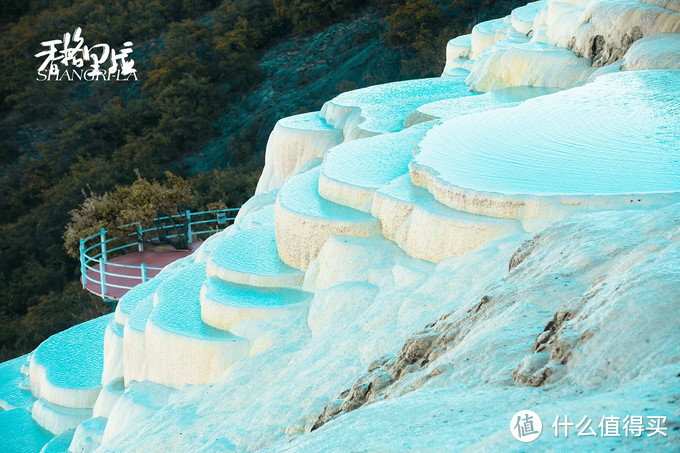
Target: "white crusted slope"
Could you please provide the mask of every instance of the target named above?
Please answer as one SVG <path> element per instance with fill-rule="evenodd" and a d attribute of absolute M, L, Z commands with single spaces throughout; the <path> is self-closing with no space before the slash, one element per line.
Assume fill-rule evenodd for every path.
<path fill-rule="evenodd" d="M 166 405 L 170 397 L 177 390 L 161 385 L 145 381 L 143 382 L 132 382 L 128 387 L 124 393 L 118 400 L 112 410 L 104 431 L 103 438 L 104 441 L 115 438 L 122 431 L 127 431 L 134 430 L 141 425 L 144 421 L 148 421 L 158 409 Z"/>
<path fill-rule="evenodd" d="M 116 379 L 111 381 L 105 386 L 104 386 L 99 395 L 93 409 L 93 417 L 108 417 L 111 411 L 125 390 L 124 379 Z"/>
<path fill-rule="evenodd" d="M 680 69 L 680 33 L 668 33 L 643 38 L 635 42 L 626 53 L 624 57 L 625 64 L 622 69 L 629 70 L 654 69 Z"/>
<path fill-rule="evenodd" d="M 85 421 L 78 426 L 75 432 L 71 443 L 68 449 L 68 453 L 89 453 L 94 451 L 101 444 L 107 421 L 107 419 L 103 417 L 96 417 Z"/>
<path fill-rule="evenodd" d="M 481 55 L 484 51 L 490 47 L 496 42 L 505 38 L 507 30 L 504 20 L 501 18 L 499 19 L 495 19 L 480 23 L 474 26 L 471 33 L 471 53 L 470 58 L 475 59 Z"/>
<path fill-rule="evenodd" d="M 598 67 L 621 59 L 632 43 L 643 37 L 664 33 L 680 33 L 680 12 L 655 4 L 642 2 L 635 0 L 590 0 L 570 3 L 548 1 L 546 9 L 537 16 L 534 26 L 541 24 L 547 25 L 547 34 L 551 42 L 561 47 L 566 47 L 589 59 Z"/>
<path fill-rule="evenodd" d="M 177 388 L 187 384 L 202 384 L 206 383 L 224 371 L 233 363 L 248 354 L 248 343 L 245 339 L 207 325 L 201 319 L 199 295 L 205 277 L 206 263 L 196 263 L 185 267 L 177 274 L 161 283 L 155 295 L 155 303 L 146 327 L 145 335 L 148 365 L 148 376 L 150 381 Z"/>
<path fill-rule="evenodd" d="M 471 72 L 466 81 L 472 89 L 480 91 L 488 91 L 505 87 L 520 86 L 528 86 L 566 88 L 580 81 L 587 79 L 595 70 L 588 59 L 579 57 L 569 50 L 542 41 L 539 34 L 530 41 L 513 43 L 505 39 L 495 44 L 485 53 L 475 60 Z"/>

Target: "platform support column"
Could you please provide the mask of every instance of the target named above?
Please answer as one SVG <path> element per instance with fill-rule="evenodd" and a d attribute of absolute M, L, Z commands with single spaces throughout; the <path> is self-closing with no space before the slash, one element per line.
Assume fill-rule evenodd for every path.
<path fill-rule="evenodd" d="M 138 223 L 137 227 L 138 237 L 138 251 L 140 252 L 144 251 L 143 237 L 143 233 L 142 229 L 141 224 Z"/>
<path fill-rule="evenodd" d="M 106 296 L 106 288 L 105 265 L 106 261 L 102 259 L 99 260 L 100 270 L 100 284 L 102 297 Z"/>
<path fill-rule="evenodd" d="M 106 236 L 106 229 L 102 227 L 100 231 L 100 240 L 101 256 L 104 261 L 107 261 L 107 257 Z"/>
<path fill-rule="evenodd" d="M 187 230 L 188 242 L 186 243 L 191 244 L 192 242 L 192 232 L 191 219 L 191 215 L 190 210 L 186 210 L 187 224 L 188 225 Z"/>
<path fill-rule="evenodd" d="M 85 259 L 85 239 L 80 239 L 79 251 L 80 251 L 81 274 L 81 279 L 82 287 L 85 288 L 87 281 L 87 276 L 86 271 L 87 271 Z"/>

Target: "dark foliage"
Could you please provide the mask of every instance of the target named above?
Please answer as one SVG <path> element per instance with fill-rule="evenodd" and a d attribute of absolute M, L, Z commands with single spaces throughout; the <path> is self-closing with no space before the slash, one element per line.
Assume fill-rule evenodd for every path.
<path fill-rule="evenodd" d="M 505 2 L 457 0 L 451 5 L 439 5 L 427 0 L 412 0 L 391 3 L 386 0 L 140 0 L 132 2 L 125 0 L 38 0 L 26 1 L 6 0 L 0 7 L 0 288 L 0 362 L 29 351 L 49 335 L 103 313 L 107 308 L 80 289 L 78 263 L 66 253 L 62 239 L 69 212 L 83 203 L 86 194 L 111 192 L 134 183 L 137 170 L 143 179 L 161 179 L 168 169 L 186 179 L 194 194 L 187 203 L 192 210 L 205 208 L 218 201 L 237 208 L 253 193 L 261 169 L 263 145 L 255 140 L 256 125 L 225 138 L 225 156 L 219 167 L 199 174 L 180 163 L 195 155 L 221 132 L 214 127 L 219 116 L 240 109 L 243 95 L 262 81 L 257 59 L 267 48 L 295 34 L 312 32 L 360 13 L 363 8 L 379 9 L 387 25 L 385 36 L 370 36 L 365 39 L 384 39 L 399 50 L 403 60 L 400 75 L 413 77 L 434 76 L 441 70 L 445 40 L 460 32 L 485 9 Z M 88 45 L 103 42 L 119 49 L 126 40 L 134 42 L 135 69 L 144 76 L 137 82 L 106 82 L 41 83 L 35 80 L 40 43 L 72 31 L 79 26 Z M 365 80 L 345 80 L 342 87 L 365 86 Z M 289 115 L 305 107 L 293 105 Z"/>

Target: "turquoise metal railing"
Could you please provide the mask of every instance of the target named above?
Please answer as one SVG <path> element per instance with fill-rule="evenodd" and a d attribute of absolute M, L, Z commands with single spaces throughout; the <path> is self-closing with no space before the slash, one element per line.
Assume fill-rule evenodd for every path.
<path fill-rule="evenodd" d="M 111 287 L 128 290 L 139 284 L 148 280 L 147 271 L 160 271 L 161 268 L 149 266 L 144 263 L 137 265 L 131 265 L 107 262 L 112 254 L 122 251 L 129 248 L 133 248 L 140 252 L 144 250 L 144 240 L 157 240 L 161 237 L 159 233 L 178 228 L 178 220 L 181 227 L 186 226 L 186 235 L 188 243 L 192 243 L 194 239 L 198 239 L 215 233 L 226 227 L 229 221 L 233 221 L 235 217 L 229 217 L 229 213 L 239 212 L 239 208 L 226 209 L 197 212 L 192 213 L 188 210 L 183 214 L 172 216 L 165 216 L 154 219 L 155 227 L 144 229 L 138 223 L 136 232 L 107 238 L 108 231 L 103 228 L 97 233 L 80 240 L 80 266 L 83 289 L 90 282 L 95 283 L 99 288 L 101 292 L 96 294 L 106 299 L 107 288 Z M 130 280 L 135 284 L 127 285 L 107 283 L 107 277 L 118 277 Z M 137 270 L 137 275 L 115 273 L 110 271 L 111 267 L 116 267 Z M 178 231 L 174 234 L 162 236 L 166 239 L 182 236 Z M 125 243 L 127 238 L 136 238 L 133 242 Z M 122 229 L 134 224 L 118 227 Z M 149 234 L 159 234 L 150 238 Z M 112 249 L 108 245 L 115 245 Z M 88 275 L 88 270 L 93 271 Z M 98 280 L 93 275 L 99 276 Z"/>

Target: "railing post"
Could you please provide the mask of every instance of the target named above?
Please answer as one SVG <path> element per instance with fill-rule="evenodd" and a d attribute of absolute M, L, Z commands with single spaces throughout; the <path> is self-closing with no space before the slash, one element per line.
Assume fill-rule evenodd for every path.
<path fill-rule="evenodd" d="M 144 250 L 143 239 L 143 235 L 142 228 L 140 223 L 139 222 L 137 227 L 138 235 L 138 251 L 141 252 Z"/>
<path fill-rule="evenodd" d="M 227 212 L 225 211 L 223 212 L 217 212 L 216 214 L 218 226 L 218 228 L 222 228 L 222 229 L 226 228 L 227 222 Z"/>
<path fill-rule="evenodd" d="M 106 263 L 107 260 L 107 256 L 106 239 L 105 234 L 106 236 L 106 229 L 102 227 L 100 231 L 100 238 L 101 256 Z"/>
<path fill-rule="evenodd" d="M 80 252 L 81 274 L 81 281 L 84 289 L 87 283 L 87 276 L 86 272 L 87 270 L 86 266 L 85 249 L 85 241 L 84 239 L 80 239 L 80 247 L 79 245 Z"/>
<path fill-rule="evenodd" d="M 192 236 L 191 219 L 191 215 L 190 210 L 186 210 L 186 214 L 188 225 L 187 232 L 188 240 L 188 244 L 191 244 L 192 242 Z"/>
<path fill-rule="evenodd" d="M 105 297 L 106 293 L 106 289 L 105 266 L 106 261 L 102 259 L 99 260 L 100 270 L 100 281 L 101 291 L 102 297 Z"/>
<path fill-rule="evenodd" d="M 147 280 L 147 274 L 146 263 L 142 262 L 144 263 L 141 263 L 141 273 L 142 283 L 146 282 Z"/>

